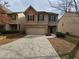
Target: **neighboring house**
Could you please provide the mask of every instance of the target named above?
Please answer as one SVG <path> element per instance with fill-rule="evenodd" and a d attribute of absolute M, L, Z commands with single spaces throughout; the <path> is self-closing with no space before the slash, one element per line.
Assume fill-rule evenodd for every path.
<path fill-rule="evenodd" d="M 24 24 L 25 20 L 25 16 L 23 12 L 11 12 L 13 13 L 8 13 L 8 17 L 9 15 L 13 20 L 13 22 L 17 24 L 19 26 L 18 30 L 19 28 L 19 31 L 25 31 L 25 27 Z"/>
<path fill-rule="evenodd" d="M 0 6 L 0 31 L 19 31 L 19 29 L 20 25 L 16 23 L 14 19 L 10 17 L 6 11 L 10 12 L 9 11 L 6 7 L 4 10 L 3 6 Z M 14 18 L 15 18 L 15 17 L 14 16 Z"/>
<path fill-rule="evenodd" d="M 43 10 L 42 12 L 42 10 L 40 11 L 39 11 L 35 9 L 31 6 L 29 6 L 24 13 L 25 15 L 25 24 L 26 34 L 41 34 L 54 33 L 57 31 L 57 24 L 58 14 L 51 12 L 47 12 Z"/>
<path fill-rule="evenodd" d="M 73 12 L 68 12 L 64 14 L 64 15 L 60 20 L 58 24 L 58 31 L 61 32 L 68 32 L 72 35 L 79 36 L 79 18 L 78 14 L 77 14 Z"/>

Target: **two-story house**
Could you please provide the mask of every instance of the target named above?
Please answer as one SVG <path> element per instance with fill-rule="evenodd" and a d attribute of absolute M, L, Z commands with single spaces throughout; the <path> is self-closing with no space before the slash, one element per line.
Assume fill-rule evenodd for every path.
<path fill-rule="evenodd" d="M 41 34 L 54 33 L 57 31 L 57 24 L 58 14 L 51 12 L 47 12 L 43 10 L 44 11 L 40 10 L 42 11 L 39 11 L 35 9 L 31 6 L 29 6 L 24 13 L 25 15 L 25 22 L 26 34 Z"/>
<path fill-rule="evenodd" d="M 0 6 L 0 31 L 19 31 L 19 29 L 20 25 L 14 20 L 16 18 L 15 14 L 14 17 L 9 17 L 12 15 L 9 16 L 7 12 L 12 12 L 10 11 L 6 8 L 4 6 Z"/>
<path fill-rule="evenodd" d="M 26 34 L 42 34 L 55 33 L 57 30 L 57 24 L 58 14 L 54 13 L 52 8 L 49 3 L 48 0 L 45 0 L 45 2 L 42 2 L 42 0 L 37 0 L 39 1 L 35 0 L 27 0 L 26 7 L 25 11 L 21 12 L 16 12 L 6 13 L 8 14 L 4 13 L 6 14 L 8 18 L 10 18 L 9 22 L 10 21 L 12 21 L 7 24 L 5 23 L 7 26 L 5 26 L 7 30 L 15 30 L 22 31 L 26 31 Z"/>
<path fill-rule="evenodd" d="M 13 13 L 8 13 L 7 15 L 12 18 L 12 19 L 16 26 L 16 30 L 17 28 L 20 32 L 25 31 L 25 27 L 24 24 L 25 20 L 25 16 L 23 12 L 11 12 Z"/>

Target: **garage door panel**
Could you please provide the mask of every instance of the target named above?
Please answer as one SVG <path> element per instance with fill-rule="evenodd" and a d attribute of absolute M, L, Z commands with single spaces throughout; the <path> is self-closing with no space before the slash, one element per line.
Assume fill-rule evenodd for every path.
<path fill-rule="evenodd" d="M 26 33 L 30 35 L 31 34 L 45 34 L 45 29 L 43 28 L 27 28 L 26 31 Z"/>

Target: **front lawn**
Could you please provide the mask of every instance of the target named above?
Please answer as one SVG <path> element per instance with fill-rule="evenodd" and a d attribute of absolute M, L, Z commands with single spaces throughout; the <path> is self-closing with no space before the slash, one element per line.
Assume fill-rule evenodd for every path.
<path fill-rule="evenodd" d="M 52 39 L 48 39 L 54 48 L 55 48 L 59 55 L 61 55 L 71 51 L 74 47 L 75 45 L 64 40 L 59 38 L 54 38 Z"/>
<path fill-rule="evenodd" d="M 56 49 L 57 53 L 61 56 L 69 52 L 71 52 L 79 41 L 79 38 L 78 37 L 68 36 L 65 38 L 58 38 L 48 39 L 54 48 Z M 77 55 L 78 55 L 79 55 L 78 52 Z M 76 56 L 76 58 L 77 57 L 79 56 Z"/>

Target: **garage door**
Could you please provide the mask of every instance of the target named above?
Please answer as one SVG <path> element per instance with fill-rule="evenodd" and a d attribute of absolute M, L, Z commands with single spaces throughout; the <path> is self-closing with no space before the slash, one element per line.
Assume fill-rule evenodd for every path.
<path fill-rule="evenodd" d="M 44 34 L 45 34 L 45 29 L 43 28 L 28 28 L 27 27 L 26 32 L 28 35 L 34 34 L 36 35 L 39 34 L 37 35 Z"/>

